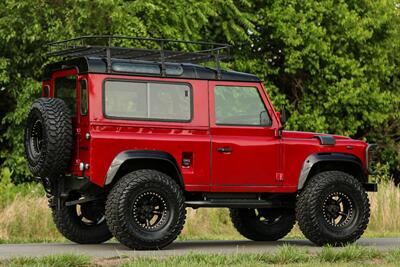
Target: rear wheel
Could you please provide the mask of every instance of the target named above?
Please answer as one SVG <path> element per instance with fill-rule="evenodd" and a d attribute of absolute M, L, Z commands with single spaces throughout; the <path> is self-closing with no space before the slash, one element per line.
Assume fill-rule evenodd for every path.
<path fill-rule="evenodd" d="M 182 230 L 185 220 L 186 214 L 184 196 L 177 183 L 165 174 L 154 170 L 139 170 L 130 173 L 121 178 L 110 192 L 107 200 L 106 211 L 107 222 L 110 230 L 117 239 L 123 244 L 132 249 L 160 249 L 173 242 Z"/>
<path fill-rule="evenodd" d="M 92 202 L 87 202 L 70 206 L 63 206 L 58 209 L 55 204 L 52 209 L 53 218 L 57 228 L 64 237 L 74 242 L 82 244 L 95 244 L 104 242 L 110 239 L 112 235 L 107 226 L 105 218 L 105 205 L 104 201 L 90 201 Z M 80 198 L 76 196 L 69 199 L 70 200 L 76 200 Z"/>
<path fill-rule="evenodd" d="M 300 229 L 307 238 L 318 245 L 325 245 L 342 246 L 354 242 L 362 235 L 368 224 L 370 213 L 370 208 L 367 194 L 359 181 L 349 174 L 339 171 L 326 171 L 318 174 L 311 178 L 303 191 L 299 195 L 296 206 L 296 214 Z"/>
<path fill-rule="evenodd" d="M 274 241 L 282 238 L 290 232 L 295 223 L 295 218 L 294 211 L 290 209 L 286 210 L 278 209 L 230 209 L 230 215 L 234 226 L 240 234 L 249 239 L 256 241 Z"/>

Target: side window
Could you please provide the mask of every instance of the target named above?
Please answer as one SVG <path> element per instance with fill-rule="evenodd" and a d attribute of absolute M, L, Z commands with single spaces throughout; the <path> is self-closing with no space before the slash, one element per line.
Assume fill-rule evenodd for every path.
<path fill-rule="evenodd" d="M 80 100 L 80 109 L 81 115 L 87 115 L 88 109 L 88 96 L 87 81 L 86 79 L 82 79 L 81 81 L 80 79 L 80 95 L 81 93 Z"/>
<path fill-rule="evenodd" d="M 219 125 L 267 126 L 271 126 L 271 120 L 260 96 L 257 88 L 253 87 L 220 86 L 216 86 L 214 91 L 215 99 L 215 114 L 216 124 Z"/>
<path fill-rule="evenodd" d="M 191 121 L 191 88 L 185 84 L 177 84 L 150 82 L 122 81 L 106 81 L 104 88 L 104 111 L 105 115 L 112 118 L 129 119 L 155 120 L 166 121 Z"/>
<path fill-rule="evenodd" d="M 68 77 L 64 77 L 56 78 L 55 83 L 55 97 L 63 99 L 71 111 L 71 115 L 74 117 L 76 114 L 76 76 L 66 76 Z"/>

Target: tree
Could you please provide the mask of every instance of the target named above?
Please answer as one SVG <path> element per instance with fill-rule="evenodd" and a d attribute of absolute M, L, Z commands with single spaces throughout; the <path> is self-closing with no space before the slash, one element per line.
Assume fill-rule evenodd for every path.
<path fill-rule="evenodd" d="M 341 1 L 325 0 L 321 1 L 305 0 L 276 0 L 274 1 L 256 1 L 252 8 L 257 11 L 255 25 L 257 34 L 252 35 L 253 47 L 235 64 L 236 68 L 259 74 L 265 81 L 267 89 L 272 95 L 277 105 L 286 105 L 291 115 L 286 127 L 290 129 L 333 133 L 351 136 L 355 138 L 378 143 L 384 150 L 381 155 L 382 162 L 388 162 L 391 166 L 392 173 L 399 175 L 400 165 L 399 129 L 400 105 L 400 30 L 399 11 L 394 1 L 376 0 Z"/>
<path fill-rule="evenodd" d="M 45 56 L 46 48 L 45 44 L 52 41 L 84 35 L 107 34 L 227 42 L 234 45 L 232 62 L 225 63 L 224 67 L 256 74 L 263 80 L 276 106 L 286 106 L 291 115 L 287 125 L 287 129 L 337 133 L 378 143 L 385 149 L 381 154 L 382 161 L 389 163 L 393 174 L 400 175 L 399 127 L 400 83 L 400 20 L 399 10 L 394 0 L 323 0 L 319 1 L 307 0 L 226 0 L 187 1 L 183 0 L 138 0 L 134 1 L 114 0 L 99 0 L 95 1 L 81 0 L 7 0 L 0 2 L 0 117 L 2 124 L 0 131 L 0 164 L 13 170 L 13 179 L 20 182 L 30 178 L 24 158 L 22 139 L 25 118 L 31 103 L 39 95 L 41 74 L 44 67 L 49 61 Z"/>
<path fill-rule="evenodd" d="M 39 0 L 26 1 L 14 0 L 7 0 L 0 3 L 0 89 L 4 87 L 9 100 L 1 102 L 1 116 L 3 128 L 0 128 L 0 157 L 4 162 L 2 166 L 11 168 L 14 181 L 20 182 L 32 179 L 24 159 L 23 144 L 23 134 L 24 122 L 31 103 L 36 98 L 40 95 L 40 88 L 41 72 L 49 61 L 45 56 L 47 42 L 70 38 L 82 35 L 102 35 L 106 34 L 200 40 L 208 25 L 208 21 L 223 18 L 224 25 L 219 33 L 229 39 L 241 40 L 247 38 L 245 26 L 251 26 L 247 15 L 239 11 L 233 1 L 212 0 L 202 1 L 193 1 L 177 0 L 173 1 L 149 0 L 126 1 L 122 0 L 100 0 L 96 1 L 80 0 L 59 0 L 55 1 Z M 249 6 L 246 0 L 240 2 Z"/>

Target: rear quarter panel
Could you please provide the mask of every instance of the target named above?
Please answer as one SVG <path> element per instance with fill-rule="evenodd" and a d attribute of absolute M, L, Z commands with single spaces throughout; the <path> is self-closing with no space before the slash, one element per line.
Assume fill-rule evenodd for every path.
<path fill-rule="evenodd" d="M 90 74 L 89 82 L 91 106 L 90 117 L 90 132 L 91 136 L 90 145 L 91 154 L 89 175 L 92 182 L 103 187 L 108 169 L 113 159 L 121 152 L 127 150 L 155 150 L 167 152 L 175 158 L 182 173 L 186 191 L 208 191 L 210 182 L 210 143 L 208 119 L 208 90 L 207 81 L 192 81 L 180 79 L 164 79 L 145 77 L 112 76 L 97 74 Z M 192 88 L 192 120 L 188 122 L 141 121 L 118 119 L 106 119 L 103 113 L 103 81 L 110 78 L 114 79 L 158 81 L 189 84 Z M 193 152 L 193 164 L 187 168 L 181 166 L 182 152 Z"/>

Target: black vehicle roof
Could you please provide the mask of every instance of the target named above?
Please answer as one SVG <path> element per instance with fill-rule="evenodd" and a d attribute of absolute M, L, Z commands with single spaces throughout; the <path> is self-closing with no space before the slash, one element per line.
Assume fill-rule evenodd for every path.
<path fill-rule="evenodd" d="M 107 67 L 107 59 L 104 57 L 98 57 L 82 56 L 53 63 L 46 66 L 44 73 L 43 81 L 51 79 L 51 75 L 55 71 L 66 69 L 76 68 L 79 74 L 95 73 L 102 74 L 113 74 L 135 76 L 163 77 L 202 80 L 215 80 L 232 81 L 255 82 L 260 82 L 259 78 L 252 74 L 233 71 L 223 70 L 218 71 L 215 69 L 191 63 L 181 63 L 165 62 L 166 73 L 162 76 L 161 63 L 157 62 L 112 58 L 111 59 L 111 71 Z M 160 71 L 156 72 L 158 68 Z"/>

